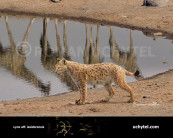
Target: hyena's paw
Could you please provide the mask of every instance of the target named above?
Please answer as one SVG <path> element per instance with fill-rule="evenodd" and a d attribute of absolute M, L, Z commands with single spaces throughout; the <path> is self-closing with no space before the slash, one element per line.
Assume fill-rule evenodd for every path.
<path fill-rule="evenodd" d="M 135 101 L 135 100 L 131 98 L 128 102 L 129 103 L 134 103 Z"/>
<path fill-rule="evenodd" d="M 52 2 L 56 3 L 62 1 L 60 0 L 49 0 Z"/>
<path fill-rule="evenodd" d="M 109 98 L 107 98 L 105 99 L 100 101 L 101 103 L 105 103 L 109 102 Z"/>
<path fill-rule="evenodd" d="M 79 98 L 79 100 L 77 100 L 76 99 L 75 104 L 80 105 L 84 105 L 85 103 L 86 102 L 82 102 Z"/>

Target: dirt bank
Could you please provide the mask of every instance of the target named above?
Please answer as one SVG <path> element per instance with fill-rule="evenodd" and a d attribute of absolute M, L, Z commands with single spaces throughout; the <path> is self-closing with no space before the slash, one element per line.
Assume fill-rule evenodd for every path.
<path fill-rule="evenodd" d="M 125 92 L 116 86 L 114 87 L 115 95 L 111 100 L 111 101 L 107 103 L 103 103 L 99 102 L 101 100 L 105 98 L 107 94 L 106 90 L 104 88 L 90 89 L 88 91 L 88 97 L 87 101 L 91 101 L 91 104 L 81 105 L 76 105 L 72 104 L 75 100 L 79 98 L 79 92 L 72 92 L 64 94 L 47 97 L 41 98 L 34 98 L 22 100 L 8 101 L 4 102 L 0 102 L 0 116 L 173 116 L 173 108 L 172 110 L 173 102 L 173 70 L 167 72 L 142 81 L 139 81 L 134 83 L 130 83 L 130 87 L 131 85 L 135 91 L 136 99 L 136 103 L 132 104 L 127 103 L 129 98 L 129 94 Z"/>
<path fill-rule="evenodd" d="M 164 33 L 168 33 L 169 37 L 172 37 L 173 33 L 173 5 L 171 4 L 167 6 L 163 7 L 150 7 L 140 6 L 143 4 L 143 0 L 86 0 L 63 0 L 59 3 L 54 3 L 47 0 L 31 0 L 27 1 L 19 0 L 0 0 L 0 13 L 18 14 L 22 14 L 38 16 L 46 16 L 78 20 L 83 21 L 87 21 L 98 22 L 104 24 L 109 24 L 122 26 L 127 27 L 132 27 L 136 29 L 155 31 L 160 31 Z M 173 0 L 170 0 L 171 3 Z"/>

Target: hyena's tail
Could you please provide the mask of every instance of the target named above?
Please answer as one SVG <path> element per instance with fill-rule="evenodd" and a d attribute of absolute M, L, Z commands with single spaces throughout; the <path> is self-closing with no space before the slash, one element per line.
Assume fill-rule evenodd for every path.
<path fill-rule="evenodd" d="M 125 74 L 129 76 L 137 76 L 135 77 L 139 76 L 140 72 L 138 70 L 134 73 L 130 72 L 126 70 L 125 69 Z"/>

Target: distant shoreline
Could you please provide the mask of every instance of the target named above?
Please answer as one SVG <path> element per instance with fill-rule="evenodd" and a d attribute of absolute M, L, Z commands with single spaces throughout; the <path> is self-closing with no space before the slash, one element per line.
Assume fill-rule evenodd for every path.
<path fill-rule="evenodd" d="M 0 13 L 4 15 L 15 15 L 41 17 L 59 18 L 61 19 L 74 20 L 82 22 L 86 22 L 98 24 L 109 25 L 115 25 L 117 26 L 145 31 L 154 32 L 161 32 L 170 39 L 173 39 L 173 16 L 172 11 L 173 5 L 169 5 L 164 7 L 150 8 L 142 6 L 143 0 L 137 1 L 133 0 L 126 2 L 115 0 L 107 1 L 109 0 L 103 0 L 95 2 L 96 3 L 87 2 L 84 0 L 73 0 L 69 1 L 67 0 L 63 0 L 59 3 L 53 3 L 48 0 L 43 0 L 41 4 L 38 0 L 32 0 L 28 2 L 25 2 L 21 0 L 18 0 L 18 2 L 12 2 L 0 1 Z M 100 6 L 104 4 L 106 6 Z M 173 0 L 170 0 L 171 3 Z"/>

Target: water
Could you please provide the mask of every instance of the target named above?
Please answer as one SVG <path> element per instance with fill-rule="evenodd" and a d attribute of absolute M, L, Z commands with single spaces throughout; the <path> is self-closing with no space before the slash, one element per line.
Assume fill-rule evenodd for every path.
<path fill-rule="evenodd" d="M 139 70 L 145 78 L 158 74 L 173 68 L 173 45 L 172 40 L 169 40 L 164 37 L 153 38 L 152 34 L 139 31 L 116 27 L 117 26 L 102 26 L 82 23 L 71 21 L 65 21 L 56 19 L 52 20 L 37 18 L 35 20 L 30 18 L 1 17 L 0 28 L 0 101 L 21 99 L 28 98 L 46 96 L 72 91 L 77 89 L 75 85 L 67 74 L 59 76 L 53 72 L 57 57 L 61 58 L 64 57 L 67 59 L 77 62 L 87 64 L 104 62 L 115 63 L 132 72 Z M 126 77 L 127 82 L 131 82 L 136 81 L 133 77 Z M 93 86 L 88 86 L 89 88 Z"/>

